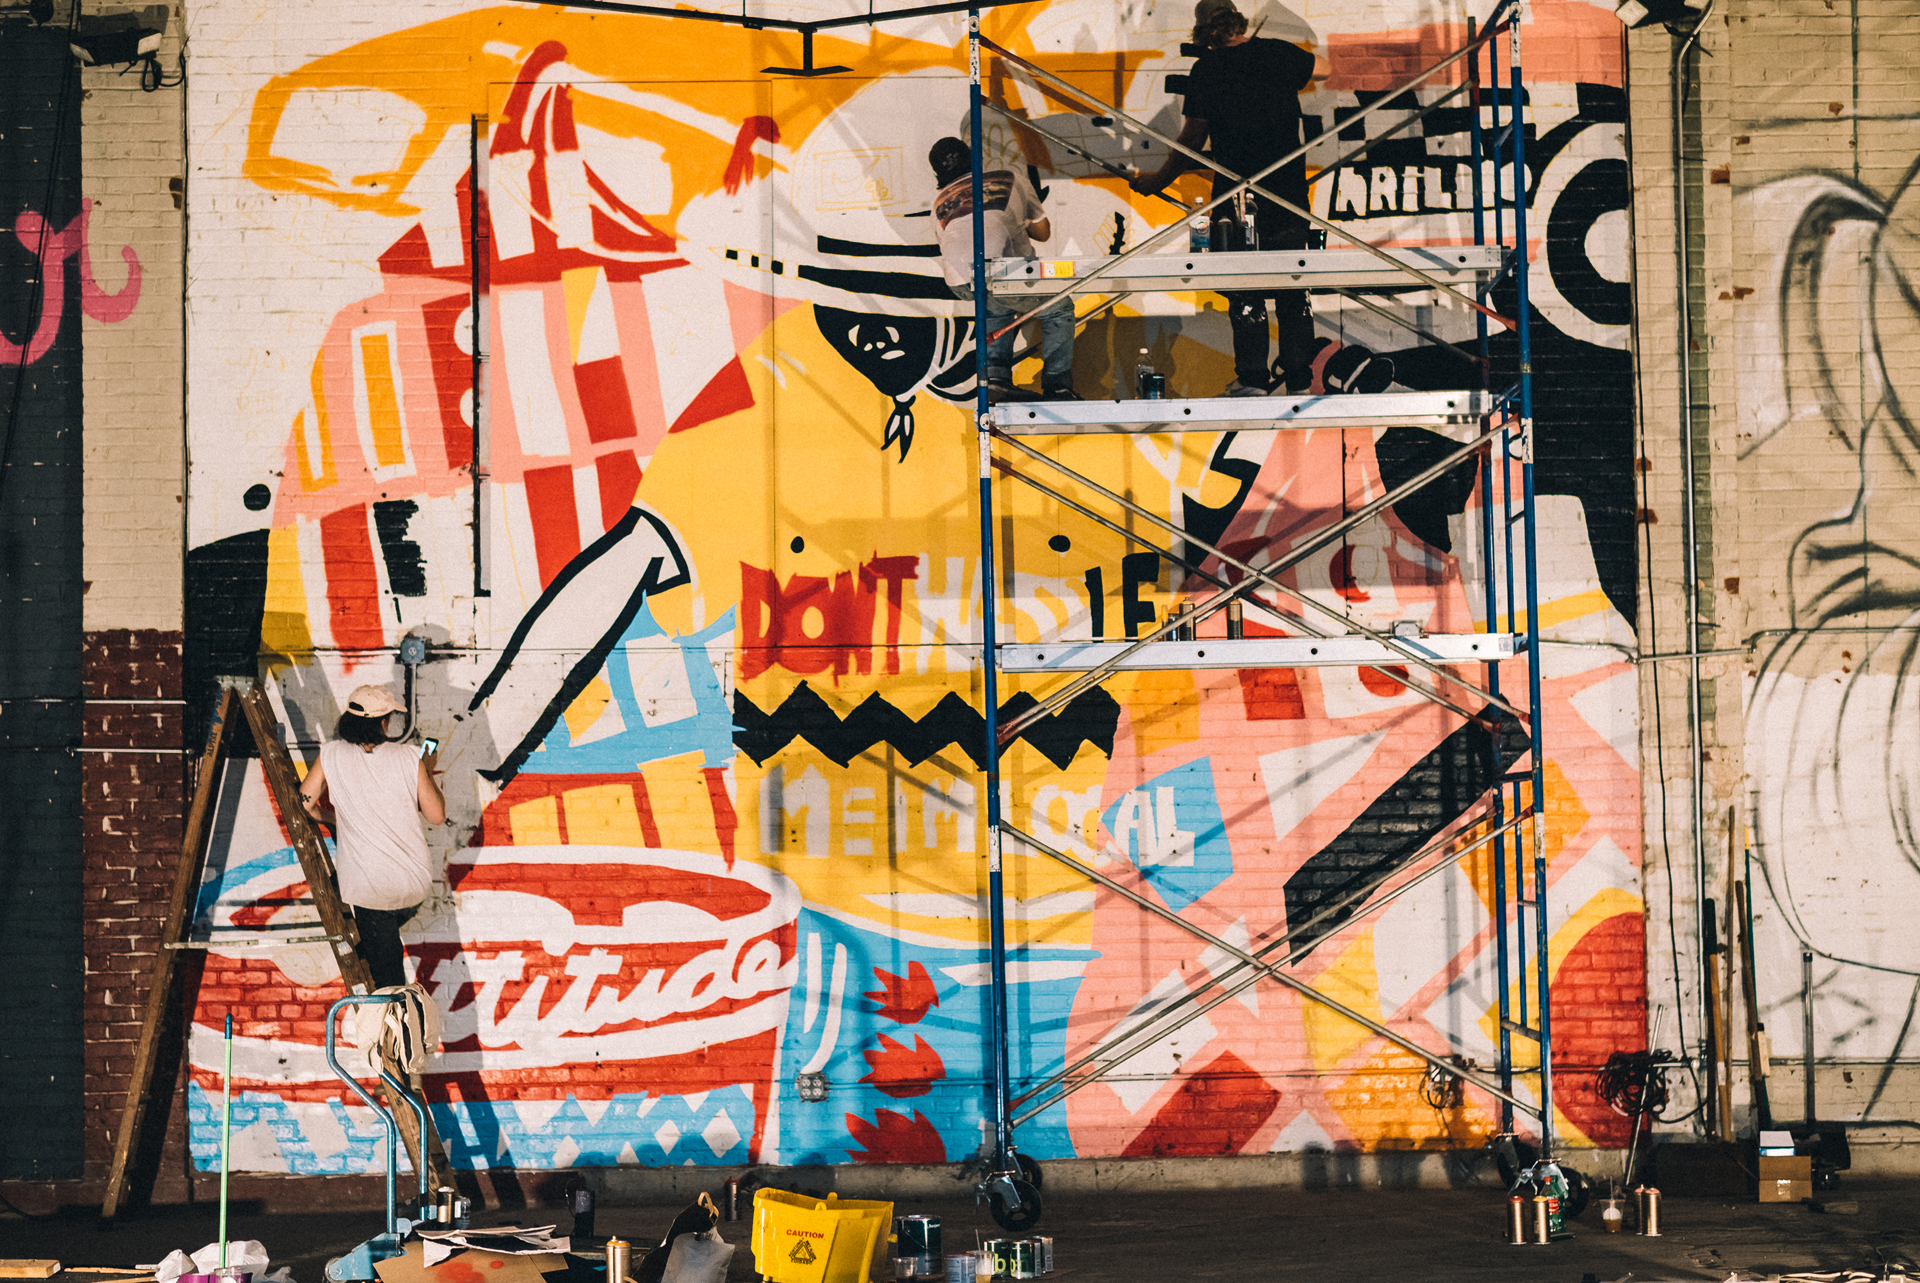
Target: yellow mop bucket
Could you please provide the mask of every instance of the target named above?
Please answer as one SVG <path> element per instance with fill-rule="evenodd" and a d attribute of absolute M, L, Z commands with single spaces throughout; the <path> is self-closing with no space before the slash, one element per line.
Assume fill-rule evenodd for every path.
<path fill-rule="evenodd" d="M 771 1283 L 865 1283 L 891 1236 L 893 1203 L 885 1201 L 841 1200 L 831 1194 L 822 1199 L 764 1188 L 754 1194 L 751 1245 L 756 1270 Z"/>

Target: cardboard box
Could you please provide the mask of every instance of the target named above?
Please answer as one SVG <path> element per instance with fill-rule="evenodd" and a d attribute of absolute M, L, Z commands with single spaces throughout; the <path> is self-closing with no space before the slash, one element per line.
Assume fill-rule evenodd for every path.
<path fill-rule="evenodd" d="M 1811 1158 L 1804 1156 L 1762 1156 L 1757 1159 L 1758 1169 L 1759 1202 L 1797 1202 L 1812 1196 Z"/>

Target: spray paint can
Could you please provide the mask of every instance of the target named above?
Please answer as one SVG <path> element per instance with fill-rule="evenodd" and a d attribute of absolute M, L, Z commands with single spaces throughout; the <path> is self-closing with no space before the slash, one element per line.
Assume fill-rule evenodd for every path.
<path fill-rule="evenodd" d="M 1551 1199 L 1542 1193 L 1532 1199 L 1532 1217 L 1533 1243 L 1544 1244 L 1551 1242 Z"/>
<path fill-rule="evenodd" d="M 1542 1163 L 1543 1175 L 1539 1181 L 1540 1191 L 1549 1199 L 1549 1234 L 1548 1241 L 1565 1233 L 1564 1205 L 1568 1192 L 1568 1185 L 1564 1175 L 1554 1163 Z"/>
<path fill-rule="evenodd" d="M 471 1200 L 465 1197 L 456 1197 L 453 1202 L 453 1227 L 457 1229 L 468 1229 L 471 1225 Z"/>
<path fill-rule="evenodd" d="M 739 1220 L 739 1179 L 730 1177 L 725 1184 L 725 1210 L 726 1221 L 735 1222 Z"/>
<path fill-rule="evenodd" d="M 1507 1240 L 1512 1245 L 1525 1245 L 1529 1243 L 1528 1233 L 1526 1200 L 1516 1193 L 1510 1197 L 1508 1205 L 1508 1221 Z"/>
<path fill-rule="evenodd" d="M 453 1211 L 453 1203 L 455 1192 L 451 1186 L 441 1186 L 438 1190 L 435 1220 L 444 1227 L 451 1227 L 454 1218 Z"/>
<path fill-rule="evenodd" d="M 605 1245 L 607 1283 L 624 1283 L 629 1271 L 631 1260 L 631 1245 L 627 1241 L 611 1236 Z"/>
<path fill-rule="evenodd" d="M 1641 1223 L 1641 1233 L 1646 1236 L 1661 1237 L 1660 1220 L 1660 1190 L 1652 1187 L 1644 1187 Z"/>

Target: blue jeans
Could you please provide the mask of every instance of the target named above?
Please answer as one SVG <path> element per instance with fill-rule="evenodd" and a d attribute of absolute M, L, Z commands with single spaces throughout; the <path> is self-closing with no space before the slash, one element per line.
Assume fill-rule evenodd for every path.
<path fill-rule="evenodd" d="M 1042 313 L 1037 319 L 1041 328 L 1042 388 L 1044 393 L 1073 392 L 1072 372 L 1075 329 L 1073 308 L 1070 303 L 1062 303 Z M 987 345 L 988 381 L 1011 383 L 1012 356 L 1016 331 L 1009 331 Z M 985 309 L 989 333 L 1009 325 L 1020 313 L 1008 308 L 991 293 L 987 296 Z M 972 302 L 972 291 L 969 285 L 953 285 L 952 289 L 957 299 Z"/>

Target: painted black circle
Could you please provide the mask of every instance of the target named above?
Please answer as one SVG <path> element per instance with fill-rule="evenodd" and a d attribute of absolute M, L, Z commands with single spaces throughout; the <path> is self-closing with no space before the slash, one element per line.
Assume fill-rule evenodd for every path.
<path fill-rule="evenodd" d="M 1586 236 L 1594 224 L 1607 213 L 1626 209 L 1630 170 L 1623 159 L 1605 158 L 1593 161 L 1579 170 L 1556 198 L 1547 224 L 1546 261 L 1554 284 L 1566 301 L 1599 326 L 1624 326 L 1632 322 L 1632 284 L 1609 280 L 1596 270 L 1585 249 Z"/>
<path fill-rule="evenodd" d="M 1065 553 L 1071 549 L 1071 541 L 1066 535 L 1056 534 L 1048 540 L 1048 547 L 1057 553 Z"/>
<path fill-rule="evenodd" d="M 790 548 L 792 552 L 799 553 L 803 551 L 805 546 L 805 541 L 801 536 L 795 535 L 790 543 Z"/>
<path fill-rule="evenodd" d="M 272 502 L 272 492 L 265 484 L 257 483 L 245 490 L 243 497 L 243 502 L 246 508 L 251 511 L 261 511 L 267 508 Z"/>

